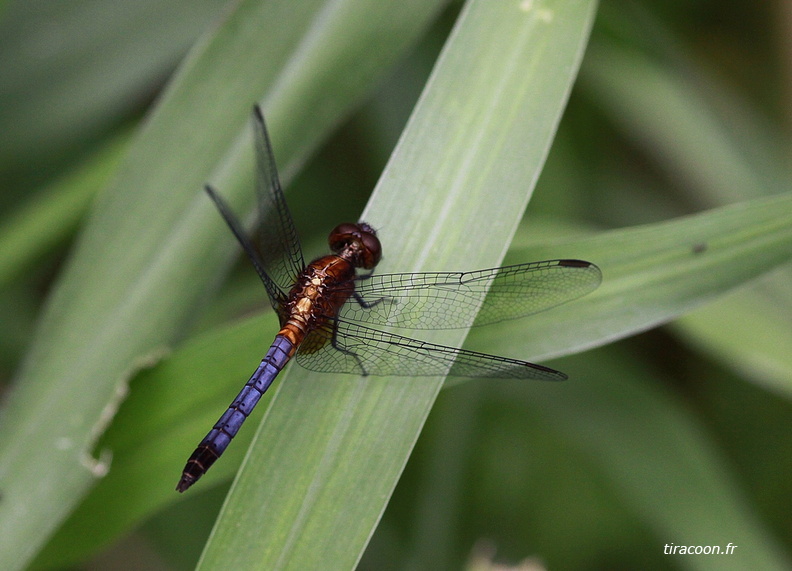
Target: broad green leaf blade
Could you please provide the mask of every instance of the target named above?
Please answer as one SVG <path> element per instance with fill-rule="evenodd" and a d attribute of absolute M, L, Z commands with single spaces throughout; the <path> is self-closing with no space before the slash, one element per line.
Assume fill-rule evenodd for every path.
<path fill-rule="evenodd" d="M 34 563 L 34 568 L 65 568 L 82 560 L 166 506 L 185 498 L 173 492 L 175 483 L 187 457 L 196 444 L 196 437 L 213 425 L 224 406 L 238 393 L 240 379 L 248 378 L 251 366 L 255 368 L 278 326 L 276 316 L 271 312 L 195 337 L 150 369 L 139 372 L 131 384 L 129 396 L 98 446 L 113 450 L 112 470 L 95 487 L 48 543 Z M 254 431 L 242 431 L 223 457 L 201 481 L 206 486 L 230 479 L 238 468 Z M 269 396 L 265 396 L 259 415 L 266 406 Z"/>
<path fill-rule="evenodd" d="M 689 200 L 710 207 L 752 197 L 768 196 L 792 188 L 792 172 L 782 139 L 781 126 L 766 123 L 727 79 L 716 75 L 697 58 L 685 57 L 685 52 L 674 50 L 672 57 L 643 52 L 601 33 L 596 34 L 581 74 L 581 83 L 589 89 L 612 120 L 631 140 L 636 142 L 671 179 L 683 181 L 690 188 Z M 742 292 L 688 316 L 674 324 L 676 330 L 728 366 L 749 374 L 750 379 L 774 390 L 790 386 L 792 373 L 789 332 L 792 328 L 792 268 L 786 267 Z M 679 43 L 667 30 L 659 29 L 659 44 L 669 46 Z M 608 21 L 624 16 L 605 9 L 601 15 Z M 750 323 L 749 327 L 736 325 Z"/>
<path fill-rule="evenodd" d="M 109 142 L 98 152 L 73 171 L 54 183 L 22 207 L 0 225 L 0 286 L 7 284 L 21 272 L 23 268 L 32 264 L 56 243 L 73 230 L 87 210 L 91 200 L 107 182 L 112 172 L 117 168 L 122 152 L 126 147 L 128 137 L 124 136 Z"/>
<path fill-rule="evenodd" d="M 54 293 L 2 418 L 3 439 L 0 451 L 0 489 L 4 493 L 0 518 L 0 569 L 14 569 L 25 565 L 99 477 L 108 471 L 109 453 L 98 460 L 91 456 L 94 445 L 126 392 L 125 379 L 180 335 L 226 261 L 230 242 L 200 187 L 208 178 L 220 182 L 232 197 L 234 188 L 247 187 L 237 179 L 252 180 L 250 145 L 238 132 L 248 121 L 251 103 L 266 97 L 267 108 L 273 111 L 274 138 L 288 175 L 330 129 L 358 101 L 420 33 L 441 4 L 425 2 L 390 4 L 364 0 L 303 2 L 298 14 L 289 0 L 248 1 L 236 3 L 218 28 L 193 49 L 139 135 L 112 186 L 101 196 Z M 312 108 L 321 100 L 322 113 L 293 113 L 290 106 Z"/>
<path fill-rule="evenodd" d="M 51 169 L 50 159 L 72 155 L 83 145 L 128 113 L 130 105 L 138 105 L 178 62 L 194 40 L 222 11 L 222 5 L 214 0 L 147 0 L 118 4 L 90 0 L 73 2 L 42 2 L 32 6 L 26 2 L 12 2 L 7 11 L 0 9 L 0 115 L 0 169 L 20 170 Z"/>
<path fill-rule="evenodd" d="M 575 239 L 538 246 L 516 248 L 509 252 L 508 262 L 561 257 L 579 257 L 597 263 L 603 272 L 603 282 L 599 289 L 585 298 L 531 318 L 531 336 L 524 340 L 523 347 L 527 354 L 546 358 L 573 350 L 581 350 L 648 329 L 671 320 L 727 291 L 773 269 L 792 258 L 792 193 L 745 202 L 661 223 L 606 232 L 586 239 Z M 485 350 L 497 350 L 496 343 L 486 342 L 486 330 L 477 328 L 469 339 Z M 498 324 L 499 336 L 519 335 L 520 325 L 518 320 Z"/>
<path fill-rule="evenodd" d="M 364 215 L 378 230 L 387 249 L 381 271 L 495 266 L 505 251 L 539 173 L 579 63 L 594 11 L 594 2 L 506 2 L 472 1 L 466 5 L 443 51 L 425 91 Z M 351 568 L 355 565 L 386 503 L 443 379 L 370 379 L 314 374 L 293 367 L 286 371 L 201 560 L 201 569 Z M 425 336 L 428 340 L 461 343 L 464 331 Z"/>

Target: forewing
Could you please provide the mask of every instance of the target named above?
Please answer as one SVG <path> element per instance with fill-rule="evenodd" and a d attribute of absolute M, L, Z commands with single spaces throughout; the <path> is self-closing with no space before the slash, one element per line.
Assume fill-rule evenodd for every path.
<path fill-rule="evenodd" d="M 275 283 L 264 269 L 264 264 L 259 254 L 250 242 L 242 225 L 226 203 L 213 187 L 206 185 L 205 190 L 216 206 L 221 215 L 243 249 L 256 270 L 266 289 L 272 306 L 281 315 L 282 307 L 286 300 L 286 292 Z"/>
<path fill-rule="evenodd" d="M 592 263 L 576 260 L 550 260 L 469 272 L 447 273 L 449 272 L 375 275 L 355 281 L 356 296 L 351 297 L 339 314 L 343 319 L 362 324 L 368 323 L 415 329 L 451 329 L 468 327 L 472 323 L 482 325 L 525 316 L 540 312 L 586 295 L 598 287 L 602 279 L 600 269 Z"/>
<path fill-rule="evenodd" d="M 298 275 L 304 268 L 304 261 L 297 232 L 280 184 L 274 155 L 261 109 L 255 105 L 254 110 L 254 128 L 257 175 L 256 187 L 257 191 L 259 224 L 258 234 L 259 242 L 259 251 L 264 270 L 281 289 L 288 292 L 294 284 Z"/>

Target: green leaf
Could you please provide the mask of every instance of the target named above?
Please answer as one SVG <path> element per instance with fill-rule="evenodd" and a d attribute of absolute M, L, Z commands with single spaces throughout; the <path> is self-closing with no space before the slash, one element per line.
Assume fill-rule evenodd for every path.
<path fill-rule="evenodd" d="M 269 313 L 219 328 L 194 338 L 149 369 L 143 370 L 132 379 L 129 396 L 98 445 L 99 450 L 110 449 L 113 453 L 112 469 L 106 477 L 101 479 L 37 557 L 34 568 L 62 568 L 78 562 L 163 508 L 186 498 L 173 491 L 182 467 L 201 434 L 214 424 L 224 405 L 238 393 L 240 380 L 249 377 L 251 367 L 255 368 L 278 326 L 275 314 Z M 253 434 L 243 430 L 223 457 L 200 482 L 207 487 L 230 479 L 237 470 Z M 259 408 L 264 409 L 270 396 L 266 396 Z"/>
<path fill-rule="evenodd" d="M 575 349 L 580 350 L 642 331 L 671 320 L 791 259 L 792 253 L 792 194 L 787 193 L 774 197 L 750 201 L 660 223 L 600 233 L 595 236 L 528 246 L 519 237 L 516 242 L 523 245 L 510 250 L 507 262 L 553 258 L 578 257 L 595 262 L 603 272 L 603 284 L 583 302 L 568 304 L 531 318 L 532 336 L 522 344 L 527 354 L 548 358 Z M 500 333 L 508 337 L 519 334 L 519 321 L 507 321 L 499 325 Z M 470 340 L 479 337 L 478 328 Z M 485 349 L 495 349 L 486 342 Z"/>
<path fill-rule="evenodd" d="M 41 319 L 34 344 L 26 358 L 2 418 L 3 441 L 0 447 L 0 489 L 3 495 L 0 517 L 0 569 L 14 569 L 24 566 L 109 467 L 110 455 L 92 458 L 93 447 L 126 393 L 126 381 L 135 370 L 157 358 L 184 330 L 227 259 L 230 242 L 200 187 L 207 179 L 217 182 L 232 198 L 244 187 L 247 203 L 252 203 L 247 182 L 252 179 L 250 144 L 239 132 L 247 122 L 252 102 L 263 99 L 272 119 L 273 137 L 288 178 L 316 145 L 407 49 L 439 9 L 439 1 L 390 4 L 372 1 L 303 2 L 298 13 L 289 0 L 262 2 L 250 0 L 234 4 L 218 27 L 192 50 L 138 135 L 112 185 L 101 195 Z M 317 110 L 312 114 L 294 112 L 293 107 Z"/>
<path fill-rule="evenodd" d="M 74 170 L 41 192 L 0 225 L 0 286 L 7 284 L 26 267 L 34 263 L 38 258 L 72 231 L 86 211 L 91 201 L 108 180 L 111 174 L 117 167 L 127 143 L 127 135 L 110 142 Z"/>
<path fill-rule="evenodd" d="M 749 197 L 769 196 L 792 188 L 792 174 L 779 126 L 767 124 L 734 85 L 698 60 L 674 49 L 671 57 L 640 51 L 601 33 L 596 34 L 581 74 L 581 81 L 590 91 L 615 125 L 640 146 L 669 178 L 690 187 L 689 201 L 709 207 L 726 204 Z M 745 374 L 754 382 L 788 395 L 792 380 L 792 354 L 789 350 L 792 327 L 792 269 L 787 266 L 740 292 L 687 316 L 674 324 L 674 330 L 723 364 Z M 653 31 L 658 46 L 676 46 L 680 42 L 667 30 L 657 27 Z M 623 13 L 605 9 L 601 15 L 606 22 L 623 17 Z M 650 201 L 642 201 L 642 208 L 657 209 Z M 621 172 L 617 175 L 622 182 L 625 173 Z M 638 21 L 634 20 L 630 24 L 634 30 Z M 629 195 L 637 195 L 633 186 Z"/>
<path fill-rule="evenodd" d="M 32 9 L 27 3 L 17 2 L 0 4 L 0 91 L 0 132 L 3 136 L 0 146 L 0 170 L 10 168 L 14 171 L 52 171 L 53 165 L 74 154 L 84 145 L 128 113 L 131 105 L 137 106 L 176 64 L 199 34 L 222 12 L 222 5 L 212 0 L 144 0 L 120 4 L 87 1 L 42 3 Z"/>
<path fill-rule="evenodd" d="M 386 251 L 381 272 L 497 266 L 517 225 L 549 147 L 580 60 L 593 15 L 594 2 L 502 2 L 472 1 L 467 4 L 363 217 L 379 229 L 383 243 L 395 245 Z M 292 366 L 285 373 L 225 505 L 199 566 L 203 569 L 310 568 L 352 568 L 358 560 L 400 474 L 443 379 L 365 378 L 311 374 Z M 465 332 L 430 333 L 421 338 L 453 344 L 461 343 Z"/>

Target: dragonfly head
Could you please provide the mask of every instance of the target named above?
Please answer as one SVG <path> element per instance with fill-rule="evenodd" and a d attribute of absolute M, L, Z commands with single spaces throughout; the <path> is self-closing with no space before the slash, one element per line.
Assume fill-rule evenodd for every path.
<path fill-rule="evenodd" d="M 371 269 L 375 267 L 381 258 L 382 251 L 380 242 L 376 235 L 376 231 L 366 223 L 342 223 L 332 230 L 329 236 L 329 244 L 332 252 L 349 261 L 356 267 Z"/>

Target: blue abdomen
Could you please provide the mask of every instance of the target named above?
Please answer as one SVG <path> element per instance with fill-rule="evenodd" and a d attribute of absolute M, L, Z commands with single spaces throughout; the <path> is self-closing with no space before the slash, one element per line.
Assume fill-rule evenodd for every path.
<path fill-rule="evenodd" d="M 177 491 L 184 491 L 203 475 L 224 451 L 278 374 L 288 362 L 293 349 L 292 343 L 284 337 L 278 335 L 257 369 L 226 411 L 198 446 L 187 462 L 181 479 L 177 487 Z"/>

